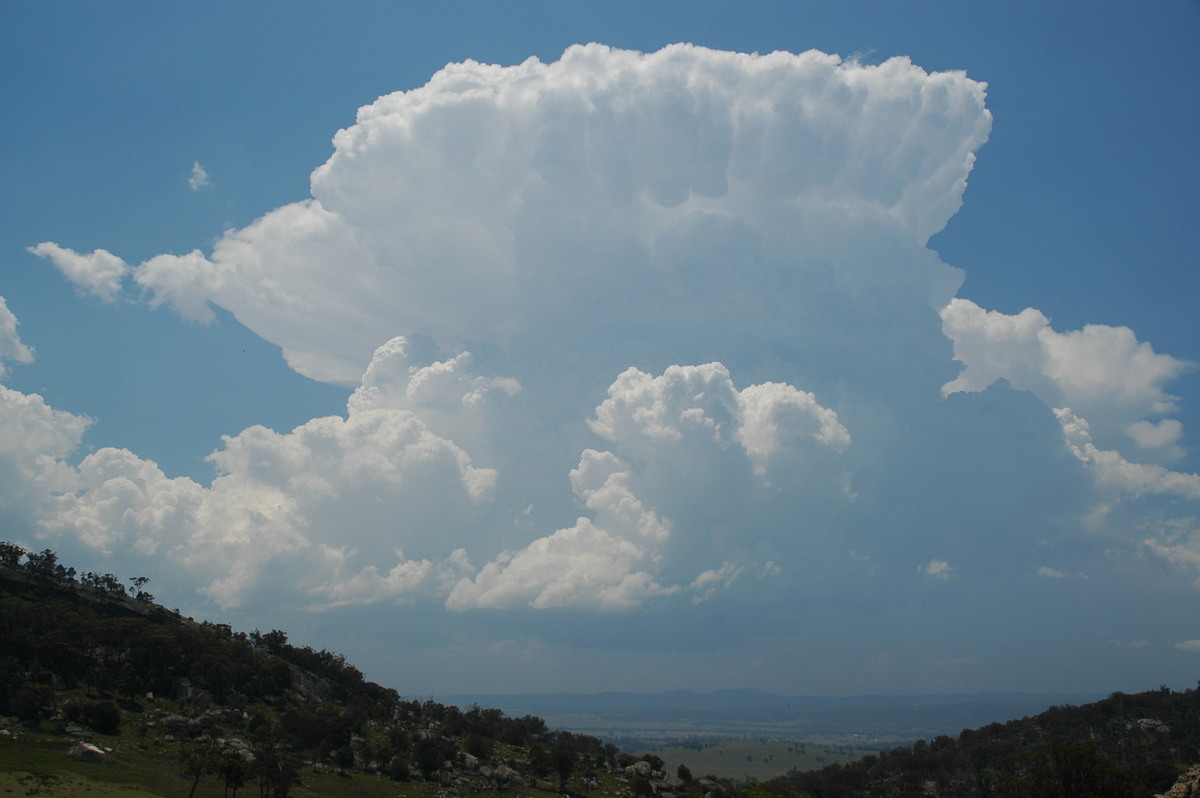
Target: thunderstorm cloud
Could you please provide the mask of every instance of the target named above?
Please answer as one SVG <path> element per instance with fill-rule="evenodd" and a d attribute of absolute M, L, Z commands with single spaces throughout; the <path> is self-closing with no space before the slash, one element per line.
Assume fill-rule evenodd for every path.
<path fill-rule="evenodd" d="M 313 419 L 287 432 L 254 427 L 226 435 L 209 485 L 169 475 L 131 451 L 104 448 L 75 460 L 89 419 L 54 410 L 39 397 L 2 389 L 0 459 L 10 499 L 40 539 L 173 563 L 179 581 L 224 610 L 298 606 L 313 611 L 397 603 L 445 617 L 585 611 L 602 620 L 653 608 L 680 618 L 726 604 L 780 624 L 779 607 L 859 608 L 921 600 L 934 587 L 967 609 L 982 604 L 1005 576 L 1039 574 L 1046 590 L 1069 581 L 1059 577 L 1150 561 L 1191 578 L 1200 574 L 1200 533 L 1165 502 L 1200 500 L 1200 477 L 1169 470 L 1186 440 L 1168 385 L 1191 365 L 1156 351 L 1127 329 L 1097 325 L 1061 332 L 1037 309 L 1004 316 L 957 295 L 964 275 L 927 246 L 960 207 L 973 165 L 992 128 L 985 86 L 960 72 L 930 73 L 901 57 L 872 66 L 822 53 L 747 55 L 678 44 L 648 55 L 594 44 L 569 48 L 555 63 L 449 64 L 421 87 L 380 97 L 333 137 L 333 154 L 311 174 L 311 195 L 227 232 L 206 252 L 156 255 L 135 266 L 102 249 L 85 255 L 48 241 L 32 247 L 83 290 L 109 303 L 122 293 L 205 324 L 221 309 L 279 349 L 296 372 L 352 390 L 344 415 Z M 28 360 L 8 310 L 0 305 L 0 357 Z M 1128 519 L 1156 507 L 1153 525 Z M 192 188 L 208 180 L 197 162 Z"/>

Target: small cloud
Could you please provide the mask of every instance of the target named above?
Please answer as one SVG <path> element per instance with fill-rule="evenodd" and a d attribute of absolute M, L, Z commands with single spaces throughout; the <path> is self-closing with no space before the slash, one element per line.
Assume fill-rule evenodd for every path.
<path fill-rule="evenodd" d="M 953 574 L 953 568 L 945 561 L 933 559 L 926 565 L 918 568 L 919 571 L 940 580 L 949 580 Z"/>
<path fill-rule="evenodd" d="M 727 588 L 745 572 L 746 568 L 737 566 L 727 560 L 719 569 L 706 570 L 695 578 L 689 587 L 697 594 L 693 597 L 693 603 L 698 604 L 714 596 L 719 588 L 723 587 Z"/>
<path fill-rule="evenodd" d="M 1200 639 L 1193 639 L 1176 643 L 1174 647 L 1180 651 L 1195 652 L 1200 653 Z"/>
<path fill-rule="evenodd" d="M 1087 579 L 1087 574 L 1080 572 L 1068 572 L 1046 566 L 1041 566 L 1036 570 L 1037 575 L 1044 578 L 1055 579 L 1064 579 L 1068 578 L 1083 579 Z"/>
<path fill-rule="evenodd" d="M 210 178 L 208 173 L 200 163 L 197 161 L 193 163 L 192 173 L 188 181 L 189 186 L 193 191 L 197 191 L 210 185 Z"/>

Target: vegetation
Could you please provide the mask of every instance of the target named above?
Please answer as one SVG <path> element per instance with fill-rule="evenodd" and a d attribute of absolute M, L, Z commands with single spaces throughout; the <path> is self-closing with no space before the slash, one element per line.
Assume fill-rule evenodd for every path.
<path fill-rule="evenodd" d="M 827 798 L 847 796 L 992 796 L 1018 798 L 1149 798 L 1170 788 L 1183 768 L 1200 760 L 1200 689 L 1174 692 L 1165 687 L 1140 694 L 1113 693 L 1108 699 L 1086 705 L 1054 707 L 1036 716 L 962 732 L 956 740 L 943 736 L 869 756 L 849 765 L 832 764 L 820 770 L 794 774 L 765 784 L 765 794 L 787 796 L 799 794 Z"/>
<path fill-rule="evenodd" d="M 195 621 L 155 604 L 144 577 L 131 578 L 132 590 L 113 574 L 83 574 L 62 566 L 52 550 L 30 553 L 11 543 L 0 543 L 0 754 L 0 791 L 105 794 L 102 784 L 117 783 L 125 795 L 235 796 L 246 789 L 262 798 L 316 795 L 395 795 L 395 782 L 404 782 L 407 795 L 490 795 L 520 787 L 522 794 L 630 794 L 637 776 L 624 772 L 636 760 L 591 736 L 550 729 L 536 716 L 512 717 L 473 705 L 466 709 L 413 699 L 369 681 L 340 654 L 291 644 L 283 630 L 236 632 L 228 625 Z M 91 740 L 103 754 L 105 762 L 77 762 L 64 756 L 68 744 Z M 733 795 L 733 785 L 712 779 L 708 791 Z M 661 775 L 662 762 L 646 769 L 646 778 Z"/>

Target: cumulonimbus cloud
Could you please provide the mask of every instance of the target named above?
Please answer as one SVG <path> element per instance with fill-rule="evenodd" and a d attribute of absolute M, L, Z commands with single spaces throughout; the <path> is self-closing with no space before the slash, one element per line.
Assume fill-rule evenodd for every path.
<path fill-rule="evenodd" d="M 354 388 L 344 417 L 316 418 L 286 433 L 255 427 L 229 435 L 210 459 L 217 473 L 209 486 L 170 477 L 130 452 L 106 448 L 70 465 L 87 420 L 55 414 L 40 398 L 10 395 L 10 418 L 31 417 L 47 435 L 41 444 L 5 444 L 38 530 L 106 551 L 152 554 L 182 565 L 203 595 L 227 608 L 272 600 L 315 608 L 419 600 L 457 611 L 695 606 L 763 579 L 858 585 L 866 571 L 846 551 L 871 559 L 870 580 L 896 562 L 896 581 L 973 572 L 969 552 L 955 544 L 978 519 L 927 510 L 941 498 L 937 467 L 956 462 L 956 476 L 1021 469 L 981 447 L 993 417 L 1033 419 L 1023 433 L 1038 436 L 1052 408 L 1073 408 L 1072 431 L 1090 422 L 1096 445 L 1060 425 L 1077 458 L 1040 458 L 1039 487 L 1087 470 L 1131 499 L 1192 496 L 1166 472 L 1130 469 L 1108 456 L 1110 432 L 1153 454 L 1178 452 L 1183 436 L 1165 387 L 1184 367 L 1118 327 L 1057 334 L 1039 311 L 1003 317 L 955 296 L 963 276 L 925 246 L 958 209 L 977 152 L 991 131 L 984 85 L 959 72 L 929 73 L 901 57 L 872 66 L 816 52 L 748 55 L 681 45 L 646 54 L 589 45 L 571 48 L 554 63 L 450 64 L 422 87 L 381 97 L 334 137 L 334 154 L 312 174 L 312 194 L 223 235 L 207 253 L 161 254 L 131 268 L 102 249 L 84 256 L 49 242 L 33 248 L 82 288 L 110 300 L 131 280 L 151 303 L 205 323 L 219 306 L 275 345 L 298 373 Z M 1013 396 L 986 388 L 1001 377 L 1045 404 L 991 415 L 985 401 L 1014 404 Z M 890 556 L 921 536 L 938 539 L 938 557 L 915 573 L 910 559 Z M 971 500 L 1006 507 L 1002 478 L 970 483 Z M 962 416 L 949 443 L 938 426 L 951 402 Z M 1052 509 L 1065 517 L 1079 508 L 1066 498 Z"/>
<path fill-rule="evenodd" d="M 928 73 L 900 57 L 872 67 L 821 53 L 746 55 L 677 44 L 651 55 L 590 45 L 570 48 L 558 62 L 499 67 L 469 62 L 447 66 L 422 88 L 388 95 L 359 110 L 357 123 L 336 134 L 334 154 L 312 177 L 313 199 L 285 206 L 218 240 L 211 254 L 159 255 L 133 269 L 137 285 L 190 319 L 209 320 L 214 303 L 281 348 L 293 368 L 316 379 L 355 385 L 376 346 L 396 335 L 428 334 L 450 351 L 481 341 L 496 345 L 540 334 L 556 318 L 590 336 L 603 324 L 611 339 L 637 330 L 645 314 L 722 296 L 729 312 L 696 320 L 709 339 L 730 332 L 760 298 L 730 292 L 730 271 L 779 257 L 781 246 L 824 258 L 861 224 L 876 225 L 920 246 L 955 213 L 978 146 L 991 128 L 982 86 L 959 73 Z M 91 290 L 110 296 L 124 269 L 104 253 L 73 257 L 48 242 L 35 249 Z M 736 260 L 707 264 L 686 254 L 701 226 L 717 248 L 737 247 Z M 610 289 L 637 282 L 622 314 L 612 315 Z M 947 269 L 939 289 L 948 300 L 958 279 Z M 746 237 L 762 242 L 760 254 L 745 249 Z M 891 270 L 911 268 L 893 259 Z"/>

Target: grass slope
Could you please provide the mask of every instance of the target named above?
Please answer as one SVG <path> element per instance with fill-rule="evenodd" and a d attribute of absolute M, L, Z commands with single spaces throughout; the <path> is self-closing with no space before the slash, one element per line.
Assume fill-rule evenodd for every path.
<path fill-rule="evenodd" d="M 53 796 L 57 798 L 175 798 L 189 794 L 192 780 L 179 775 L 178 744 L 158 745 L 130 733 L 118 736 L 94 735 L 91 742 L 111 751 L 104 762 L 79 762 L 67 756 L 68 749 L 80 741 L 69 735 L 45 731 L 45 723 L 40 730 L 22 729 L 0 737 L 0 796 Z M 458 783 L 451 786 L 425 781 L 393 782 L 378 774 L 319 772 L 307 767 L 301 771 L 301 782 L 288 793 L 293 798 L 444 798 L 449 794 L 467 798 L 517 794 L 534 798 L 557 796 L 557 779 L 541 781 L 536 787 L 512 785 L 503 794 L 477 784 Z M 574 796 L 613 795 L 622 788 L 610 775 L 604 777 L 597 791 L 587 791 L 578 777 L 572 779 L 568 788 Z M 224 784 L 211 775 L 200 780 L 194 798 L 226 798 Z M 258 784 L 250 781 L 237 792 L 245 798 L 258 796 Z"/>

